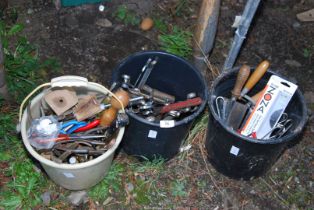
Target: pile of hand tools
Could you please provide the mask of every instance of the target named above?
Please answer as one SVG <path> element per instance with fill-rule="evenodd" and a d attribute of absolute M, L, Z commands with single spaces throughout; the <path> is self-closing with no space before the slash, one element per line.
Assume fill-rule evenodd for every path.
<path fill-rule="evenodd" d="M 52 88 L 46 90 L 40 104 L 40 117 L 36 119 L 32 119 L 31 115 L 30 104 L 28 107 L 30 126 L 28 130 L 28 137 L 31 144 L 37 151 L 41 155 L 48 159 L 58 163 L 65 163 L 72 164 L 85 162 L 93 159 L 105 153 L 114 144 L 118 128 L 122 127 L 128 124 L 128 116 L 123 113 L 118 113 L 122 106 L 127 106 L 128 100 L 120 102 L 113 97 L 104 94 L 88 92 L 82 95 L 77 95 L 75 90 L 71 88 Z M 116 97 L 120 97 L 121 92 L 117 92 Z M 107 113 L 110 109 L 110 114 Z"/>
<path fill-rule="evenodd" d="M 131 80 L 130 76 L 126 74 L 122 75 L 121 81 L 116 83 L 118 87 L 119 91 L 124 91 L 128 94 L 130 98 L 128 106 L 126 108 L 129 113 L 133 113 L 142 118 L 148 121 L 157 123 L 167 121 L 177 121 L 182 119 L 188 116 L 197 110 L 199 105 L 202 103 L 202 99 L 194 92 L 187 93 L 186 100 L 178 101 L 175 96 L 165 92 L 160 91 L 158 87 L 150 87 L 147 82 L 152 71 L 158 62 L 159 58 L 155 57 L 156 58 L 149 58 L 136 79 L 134 84 L 131 84 Z"/>
<path fill-rule="evenodd" d="M 275 75 L 271 76 L 266 86 L 253 96 L 249 96 L 250 91 L 263 76 L 266 72 L 270 64 L 268 61 L 262 61 L 250 76 L 250 67 L 246 65 L 243 65 L 238 72 L 234 87 L 231 92 L 231 98 L 229 99 L 223 96 L 217 96 L 215 100 L 216 111 L 218 116 L 228 128 L 233 130 L 245 136 L 260 139 L 273 139 L 282 137 L 293 126 L 292 121 L 284 111 L 297 88 L 296 85 Z"/>
<path fill-rule="evenodd" d="M 31 144 L 41 155 L 48 159 L 58 163 L 66 163 L 71 164 L 85 162 L 95 158 L 105 153 L 115 143 L 115 136 L 117 128 L 127 125 L 129 120 L 127 115 L 118 111 L 124 107 L 128 112 L 132 113 L 150 122 L 164 124 L 168 127 L 174 126 L 176 121 L 180 120 L 194 113 L 202 102 L 202 99 L 193 92 L 187 94 L 186 99 L 178 101 L 175 96 L 158 90 L 158 87 L 154 88 L 147 85 L 150 74 L 160 59 L 159 57 L 149 58 L 141 70 L 133 85 L 129 75 L 122 75 L 121 81 L 113 84 L 110 90 L 114 92 L 114 97 L 98 93 L 77 94 L 73 88 L 53 88 L 46 90 L 40 104 L 40 109 L 41 117 L 32 120 L 30 107 L 28 109 L 31 127 L 28 130 L 28 137 Z"/>

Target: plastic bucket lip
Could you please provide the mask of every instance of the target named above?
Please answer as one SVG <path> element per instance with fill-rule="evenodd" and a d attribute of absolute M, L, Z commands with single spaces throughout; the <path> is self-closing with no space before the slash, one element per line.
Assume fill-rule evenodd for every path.
<path fill-rule="evenodd" d="M 216 78 L 209 91 L 208 104 L 211 113 L 214 117 L 214 118 L 225 130 L 227 132 L 241 139 L 252 143 L 263 144 L 276 144 L 292 140 L 293 138 L 291 137 L 299 135 L 302 131 L 306 123 L 308 117 L 307 114 L 307 108 L 305 103 L 301 103 L 302 105 L 302 120 L 301 120 L 293 133 L 290 133 L 278 139 L 259 140 L 250 137 L 246 137 L 238 133 L 226 126 L 218 116 L 215 110 L 214 109 L 214 100 L 218 96 L 214 95 L 215 89 L 222 79 L 226 76 L 230 74 L 235 73 L 238 69 L 239 71 L 239 67 L 236 67 L 221 74 Z M 294 93 L 298 95 L 298 96 L 301 101 L 305 101 L 303 94 L 301 92 L 299 86 L 296 92 Z M 271 70 L 266 71 L 272 74 L 277 75 L 285 79 L 287 79 L 285 77 Z"/>
<path fill-rule="evenodd" d="M 125 129 L 125 127 L 120 128 L 116 137 L 116 141 L 114 145 L 103 154 L 96 158 L 92 160 L 90 160 L 86 162 L 73 164 L 57 163 L 47 159 L 42 156 L 36 151 L 34 149 L 29 142 L 29 141 L 26 130 L 27 114 L 27 109 L 25 109 L 23 113 L 22 119 L 21 122 L 21 130 L 22 140 L 26 148 L 31 155 L 37 160 L 41 163 L 57 169 L 74 170 L 85 168 L 96 165 L 104 160 L 114 153 L 117 148 L 121 142 Z M 39 93 L 41 94 L 36 95 L 32 101 L 32 102 L 37 99 L 42 98 L 43 92 Z M 99 90 L 94 89 L 94 87 L 89 86 L 86 88 L 90 88 L 94 90 L 99 91 Z"/>
<path fill-rule="evenodd" d="M 120 66 L 124 66 L 126 62 L 135 57 L 137 57 L 143 55 L 155 55 L 155 56 L 159 55 L 163 55 L 175 58 L 181 61 L 196 73 L 198 78 L 203 82 L 204 88 L 204 95 L 202 99 L 203 100 L 197 111 L 190 115 L 182 119 L 183 120 L 175 121 L 174 127 L 184 124 L 186 124 L 195 119 L 204 109 L 207 103 L 208 99 L 208 89 L 205 81 L 204 78 L 198 70 L 186 60 L 180 57 L 170 53 L 163 51 L 142 51 L 133 54 L 123 59 L 119 64 L 114 70 L 113 72 L 118 72 L 116 71 L 122 67 Z M 147 120 L 143 118 L 138 116 L 130 111 L 126 110 L 126 113 L 136 120 L 149 125 L 157 127 L 160 127 L 160 123 L 147 121 Z"/>

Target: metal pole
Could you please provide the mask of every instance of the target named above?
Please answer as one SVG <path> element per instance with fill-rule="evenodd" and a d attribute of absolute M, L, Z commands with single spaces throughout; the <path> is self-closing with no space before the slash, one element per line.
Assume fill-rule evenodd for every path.
<path fill-rule="evenodd" d="M 260 2 L 260 0 L 248 0 L 245 6 L 245 8 L 241 17 L 240 23 L 235 33 L 234 39 L 230 50 L 227 58 L 224 64 L 223 71 L 227 70 L 232 68 L 234 64 L 239 52 L 243 42 L 246 37 L 247 32 L 249 28 L 255 13 L 257 9 Z"/>

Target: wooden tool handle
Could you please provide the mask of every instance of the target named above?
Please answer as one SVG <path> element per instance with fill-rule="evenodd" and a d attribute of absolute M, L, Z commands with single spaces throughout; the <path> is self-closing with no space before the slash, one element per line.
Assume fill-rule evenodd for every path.
<path fill-rule="evenodd" d="M 235 85 L 232 91 L 231 91 L 233 99 L 234 98 L 239 98 L 242 89 L 244 85 L 250 74 L 250 67 L 247 65 L 243 65 L 240 69 L 237 75 L 237 77 Z"/>
<path fill-rule="evenodd" d="M 241 95 L 242 97 L 247 94 L 247 92 L 251 90 L 254 85 L 258 82 L 265 73 L 267 70 L 270 64 L 266 59 L 265 61 L 261 62 L 257 67 L 253 73 L 250 77 L 241 93 Z"/>
<path fill-rule="evenodd" d="M 177 110 L 188 107 L 200 105 L 202 103 L 202 99 L 200 97 L 196 97 L 196 98 L 185 100 L 187 101 L 183 101 L 167 105 L 162 107 L 160 111 L 161 114 L 166 113 L 173 110 Z"/>
<path fill-rule="evenodd" d="M 142 90 L 146 91 L 147 92 L 153 96 L 151 97 L 156 97 L 164 100 L 165 101 L 170 102 L 168 103 L 173 103 L 175 101 L 175 97 L 166 93 L 160 91 L 156 89 L 154 89 L 147 85 L 143 85 Z"/>
<path fill-rule="evenodd" d="M 260 97 L 263 93 L 263 90 L 261 90 L 261 91 L 257 93 L 253 96 L 250 98 L 256 103 Z"/>
<path fill-rule="evenodd" d="M 116 119 L 117 115 L 117 109 L 116 109 L 112 107 L 110 107 L 110 108 L 103 111 L 100 117 L 100 125 L 102 126 L 106 126 L 104 127 L 110 126 L 112 122 Z"/>
<path fill-rule="evenodd" d="M 111 106 L 110 108 L 103 111 L 100 117 L 100 125 L 103 126 L 110 126 L 112 122 L 116 119 L 118 110 L 121 109 L 121 104 L 113 97 L 112 96 L 110 102 Z M 116 91 L 115 94 L 117 97 L 122 103 L 123 107 L 125 107 L 128 105 L 129 101 L 129 96 L 128 92 L 122 89 L 120 89 Z"/>
<path fill-rule="evenodd" d="M 125 107 L 129 104 L 128 103 L 130 98 L 129 99 L 129 95 L 128 92 L 122 89 L 120 89 L 116 91 L 115 94 L 120 101 L 122 102 L 124 108 Z M 121 104 L 113 97 L 111 97 L 111 101 L 110 102 L 113 108 L 117 109 L 117 110 L 121 109 Z"/>

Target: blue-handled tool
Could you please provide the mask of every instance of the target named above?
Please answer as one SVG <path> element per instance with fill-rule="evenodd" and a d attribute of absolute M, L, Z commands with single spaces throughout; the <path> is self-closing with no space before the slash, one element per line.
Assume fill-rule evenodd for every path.
<path fill-rule="evenodd" d="M 73 133 L 76 129 L 86 126 L 87 124 L 86 122 L 74 120 L 70 120 L 70 121 L 63 123 L 62 124 L 60 133 L 63 134 L 69 134 Z"/>

